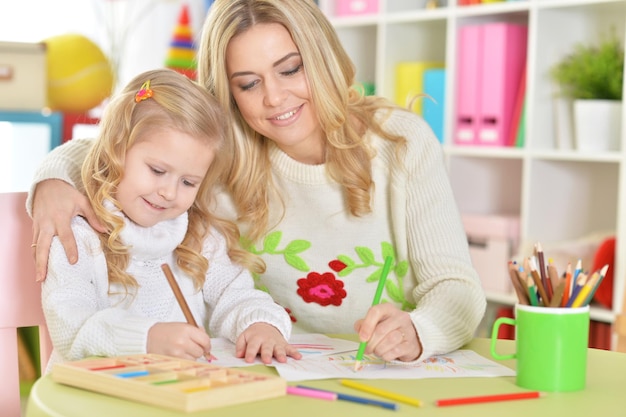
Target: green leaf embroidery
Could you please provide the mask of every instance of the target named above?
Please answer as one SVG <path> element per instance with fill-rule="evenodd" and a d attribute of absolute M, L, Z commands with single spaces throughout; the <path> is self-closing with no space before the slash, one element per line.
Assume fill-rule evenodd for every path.
<path fill-rule="evenodd" d="M 364 247 L 355 247 L 355 250 L 361 263 L 360 264 L 351 257 L 346 255 L 338 255 L 336 258 L 347 266 L 336 274 L 340 277 L 346 277 L 359 268 L 369 268 L 375 265 L 376 269 L 364 280 L 369 283 L 378 282 L 382 273 L 383 263 L 387 256 L 391 256 L 394 261 L 390 273 L 396 276 L 395 283 L 391 274 L 387 279 L 385 288 L 388 296 L 391 300 L 400 305 L 403 310 L 407 311 L 415 308 L 413 304 L 407 301 L 402 290 L 404 288 L 403 281 L 408 272 L 409 265 L 408 261 L 404 260 L 396 263 L 395 251 L 393 246 L 387 242 L 381 242 L 381 247 L 382 261 L 377 263 L 375 253 L 370 248 Z"/>
<path fill-rule="evenodd" d="M 282 232 L 279 231 L 268 234 L 263 241 L 263 251 L 266 253 L 275 253 L 278 246 L 282 237 Z"/>
<path fill-rule="evenodd" d="M 287 245 L 284 251 L 286 253 L 300 253 L 305 251 L 311 247 L 311 243 L 309 241 L 303 240 L 294 240 Z"/>
<path fill-rule="evenodd" d="M 247 247 L 249 251 L 258 255 L 266 254 L 275 255 L 282 255 L 286 263 L 299 271 L 308 272 L 310 269 L 307 263 L 298 254 L 302 253 L 310 248 L 311 244 L 309 241 L 303 240 L 293 240 L 287 244 L 284 250 L 278 249 L 282 239 L 283 233 L 278 231 L 268 234 L 263 241 L 263 248 L 259 252 L 253 244 L 248 244 Z"/>
<path fill-rule="evenodd" d="M 408 267 L 409 267 L 408 261 L 402 261 L 398 263 L 394 269 L 395 274 L 399 277 L 405 277 L 408 271 Z"/>
<path fill-rule="evenodd" d="M 363 263 L 367 264 L 368 265 L 373 265 L 375 262 L 375 257 L 374 252 L 370 249 L 366 247 L 357 247 L 356 246 L 355 251 Z"/>
<path fill-rule="evenodd" d="M 304 272 L 308 272 L 310 268 L 309 267 L 307 263 L 300 257 L 294 254 L 285 254 L 284 257 L 285 261 L 291 266 L 300 271 Z"/>

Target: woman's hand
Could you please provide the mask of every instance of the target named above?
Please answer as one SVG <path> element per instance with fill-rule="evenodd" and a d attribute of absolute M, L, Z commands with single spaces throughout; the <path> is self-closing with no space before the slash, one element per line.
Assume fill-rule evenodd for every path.
<path fill-rule="evenodd" d="M 34 194 L 32 211 L 33 223 L 33 244 L 35 248 L 36 280 L 41 281 L 45 279 L 47 272 L 47 265 L 52 238 L 57 234 L 64 249 L 69 262 L 73 265 L 78 259 L 78 255 L 76 243 L 71 227 L 71 219 L 77 215 L 84 217 L 94 229 L 100 232 L 104 232 L 105 228 L 97 219 L 89 203 L 88 199 L 72 186 L 64 181 L 57 179 L 48 179 L 37 184 Z"/>
<path fill-rule="evenodd" d="M 357 321 L 354 326 L 359 336 L 360 341 L 368 341 L 365 354 L 374 354 L 386 361 L 398 360 L 407 362 L 415 360 L 422 354 L 422 347 L 417 333 L 408 313 L 400 310 L 391 303 L 385 303 L 370 307 L 364 319 Z"/>
<path fill-rule="evenodd" d="M 211 346 L 210 338 L 206 332 L 201 328 L 186 323 L 172 322 L 165 322 L 161 323 L 157 323 L 148 330 L 147 353 L 151 353 L 172 356 L 185 359 L 194 360 L 209 354 Z"/>
<path fill-rule="evenodd" d="M 264 364 L 270 364 L 273 356 L 279 363 L 285 363 L 288 356 L 298 360 L 302 357 L 301 353 L 293 346 L 289 345 L 280 332 L 272 325 L 265 323 L 255 323 L 248 327 L 238 338 L 236 344 L 235 356 L 239 358 L 244 358 L 246 362 L 252 363 L 259 353 Z"/>

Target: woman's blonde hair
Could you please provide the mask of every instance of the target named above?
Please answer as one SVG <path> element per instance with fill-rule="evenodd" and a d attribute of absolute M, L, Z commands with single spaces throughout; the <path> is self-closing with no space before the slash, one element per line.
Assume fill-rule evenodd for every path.
<path fill-rule="evenodd" d="M 258 259 L 239 247 L 239 231 L 233 223 L 217 218 L 209 210 L 214 182 L 219 181 L 231 159 L 232 151 L 225 138 L 227 124 L 224 112 L 212 95 L 199 85 L 182 75 L 167 69 L 146 71 L 135 77 L 107 106 L 99 127 L 99 135 L 82 166 L 82 178 L 86 193 L 96 214 L 107 230 L 100 238 L 108 266 L 109 283 L 120 283 L 128 290 L 137 286 L 136 280 L 126 272 L 129 260 L 129 250 L 119 238 L 124 225 L 123 219 L 105 207 L 105 202 L 110 201 L 118 210 L 123 210 L 116 198 L 116 190 L 124 174 L 125 157 L 129 149 L 144 137 L 159 129 L 173 129 L 187 134 L 203 142 L 215 153 L 215 157 L 205 177 L 199 186 L 197 197 L 188 212 L 188 228 L 183 241 L 175 250 L 177 265 L 192 277 L 195 286 L 198 290 L 204 281 L 209 262 L 201 253 L 204 240 L 211 226 L 222 232 L 226 238 L 231 258 L 254 270 L 262 265 Z M 151 97 L 136 103 L 135 96 L 146 81 L 150 81 Z"/>
<path fill-rule="evenodd" d="M 325 163 L 328 174 L 343 187 L 350 213 L 357 217 L 371 212 L 370 202 L 372 189 L 371 162 L 373 151 L 365 138 L 368 131 L 403 145 L 406 139 L 383 132 L 380 118 L 374 117 L 379 109 L 397 107 L 384 98 L 366 97 L 355 87 L 355 67 L 342 45 L 332 25 L 312 0 L 215 0 L 204 23 L 198 55 L 199 82 L 205 86 L 231 115 L 233 122 L 228 136 L 233 143 L 235 155 L 232 166 L 226 178 L 226 184 L 237 206 L 239 220 L 249 225 L 248 237 L 253 241 L 263 236 L 269 227 L 268 207 L 271 196 L 280 194 L 273 184 L 268 153 L 269 139 L 256 132 L 245 122 L 230 92 L 226 66 L 226 52 L 230 40 L 258 24 L 279 23 L 289 32 L 301 55 L 313 104 L 316 108 L 320 124 L 326 136 Z"/>

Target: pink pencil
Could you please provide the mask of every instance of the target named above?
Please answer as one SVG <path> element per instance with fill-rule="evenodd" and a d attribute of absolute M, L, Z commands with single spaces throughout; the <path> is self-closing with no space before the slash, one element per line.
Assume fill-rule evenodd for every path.
<path fill-rule="evenodd" d="M 455 398 L 436 400 L 436 406 L 448 406 L 482 403 L 503 401 L 538 398 L 544 395 L 540 392 L 536 391 L 531 392 L 523 392 L 502 394 L 479 396 Z"/>
<path fill-rule="evenodd" d="M 337 394 L 333 392 L 323 391 L 291 386 L 287 386 L 287 394 L 295 395 L 313 398 L 331 401 L 337 400 Z"/>

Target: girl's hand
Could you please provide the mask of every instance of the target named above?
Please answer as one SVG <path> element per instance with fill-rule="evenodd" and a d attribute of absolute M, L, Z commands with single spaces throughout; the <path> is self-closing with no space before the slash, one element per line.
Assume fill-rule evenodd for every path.
<path fill-rule="evenodd" d="M 288 356 L 299 360 L 302 356 L 298 350 L 293 346 L 289 345 L 280 332 L 272 325 L 265 323 L 255 323 L 248 327 L 239 337 L 236 342 L 235 351 L 235 356 L 239 358 L 244 358 L 246 362 L 252 363 L 259 353 L 264 364 L 271 364 L 273 356 L 279 363 L 285 363 Z"/>
<path fill-rule="evenodd" d="M 79 215 L 85 218 L 93 228 L 100 232 L 105 232 L 104 228 L 97 219 L 86 197 L 69 184 L 64 181 L 56 179 L 41 181 L 36 187 L 33 198 L 32 214 L 33 220 L 33 237 L 32 241 L 35 246 L 36 280 L 41 282 L 46 278 L 48 259 L 52 238 L 57 234 L 69 261 L 73 265 L 78 259 L 78 255 L 76 243 L 71 227 L 72 218 Z"/>
<path fill-rule="evenodd" d="M 364 319 L 357 321 L 354 327 L 359 336 L 359 340 L 368 342 L 365 353 L 375 355 L 386 361 L 398 360 L 407 362 L 415 360 L 422 354 L 422 346 L 415 328 L 408 313 L 400 310 L 391 303 L 385 303 L 370 307 Z"/>
<path fill-rule="evenodd" d="M 191 360 L 195 360 L 208 354 L 211 348 L 210 338 L 206 332 L 202 329 L 186 323 L 174 322 L 167 322 L 165 323 L 157 323 L 150 328 L 148 333 L 147 348 L 147 353 L 151 353 L 172 356 Z"/>

